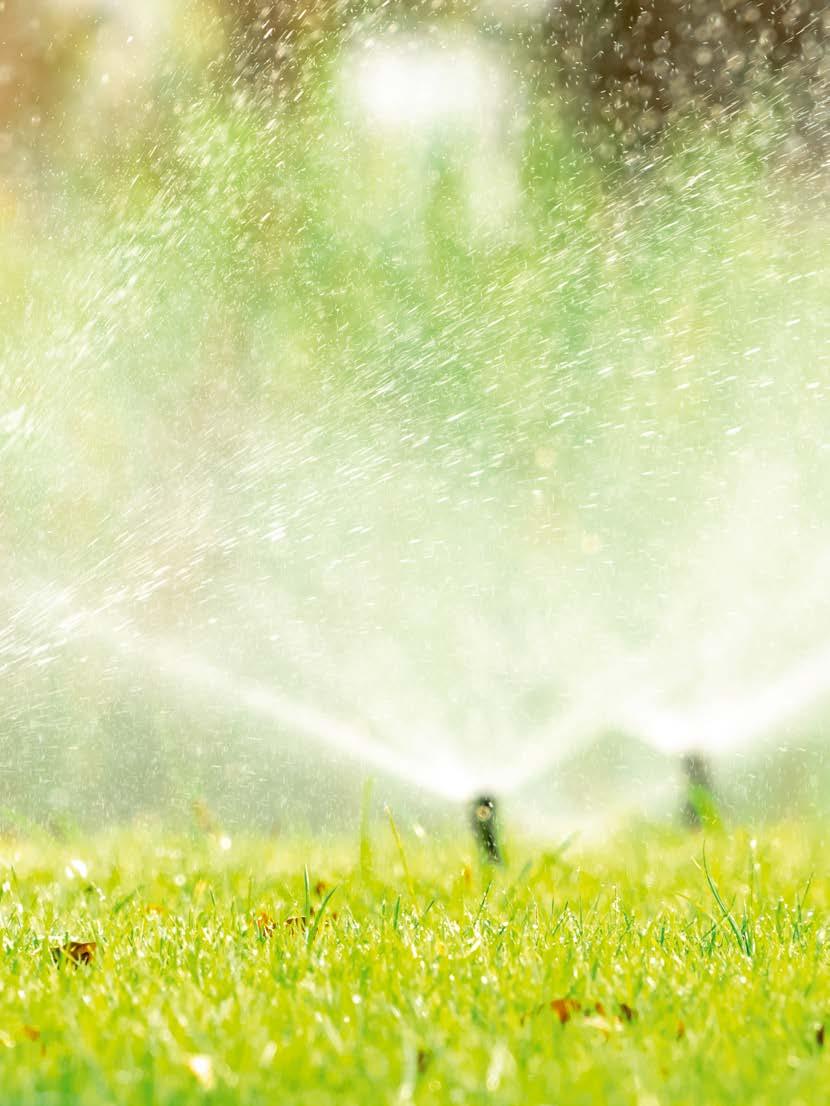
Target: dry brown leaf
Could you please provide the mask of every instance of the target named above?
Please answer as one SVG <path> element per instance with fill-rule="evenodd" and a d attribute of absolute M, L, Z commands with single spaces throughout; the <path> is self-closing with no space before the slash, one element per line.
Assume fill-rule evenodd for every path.
<path fill-rule="evenodd" d="M 61 963 L 65 960 L 76 966 L 80 964 L 89 964 L 94 960 L 97 949 L 97 942 L 88 941 L 88 942 L 73 941 L 61 946 L 55 946 L 50 949 L 53 960 L 57 963 Z"/>
<path fill-rule="evenodd" d="M 269 937 L 276 931 L 276 921 L 266 911 L 262 910 L 255 915 L 255 923 L 258 933 L 262 937 Z"/>
<path fill-rule="evenodd" d="M 582 1003 L 574 998 L 559 998 L 551 1001 L 550 1006 L 563 1026 L 569 1021 L 581 1010 L 585 1018 L 579 1023 L 608 1032 L 614 1029 L 619 1029 L 623 1022 L 632 1022 L 636 1016 L 635 1010 L 626 1003 L 618 1003 L 619 1014 L 609 1016 L 604 1005 L 601 1001 Z"/>
<path fill-rule="evenodd" d="M 433 1055 L 432 1050 L 429 1049 L 419 1048 L 417 1054 L 417 1070 L 420 1075 L 424 1074 L 431 1062 Z"/>
<path fill-rule="evenodd" d="M 297 915 L 286 918 L 284 923 L 285 927 L 293 931 L 297 932 L 306 930 L 308 923 L 308 919 L 304 916 Z"/>
<path fill-rule="evenodd" d="M 32 1042 L 35 1042 L 39 1040 L 41 1036 L 41 1031 L 36 1027 L 28 1025 L 24 1025 L 22 1029 L 22 1035 Z"/>
<path fill-rule="evenodd" d="M 572 1015 L 581 1009 L 581 1005 L 578 1000 L 571 998 L 562 998 L 552 1000 L 550 1004 L 551 1008 L 559 1019 L 560 1023 L 564 1025 L 571 1019 Z"/>
<path fill-rule="evenodd" d="M 70 942 L 66 949 L 67 954 L 77 963 L 90 964 L 95 957 L 97 950 L 97 942 Z"/>

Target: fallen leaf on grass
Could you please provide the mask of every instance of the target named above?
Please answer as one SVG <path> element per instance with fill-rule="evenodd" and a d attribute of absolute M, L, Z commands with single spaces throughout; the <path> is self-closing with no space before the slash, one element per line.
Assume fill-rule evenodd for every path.
<path fill-rule="evenodd" d="M 570 998 L 553 999 L 550 1004 L 551 1008 L 559 1019 L 560 1023 L 564 1025 L 570 1020 L 573 1015 L 581 1009 L 581 1005 L 578 1000 Z"/>
<path fill-rule="evenodd" d="M 28 1025 L 24 1025 L 22 1029 L 22 1035 L 32 1042 L 38 1041 L 41 1036 L 41 1031 L 36 1027 Z"/>
<path fill-rule="evenodd" d="M 97 949 L 97 942 L 88 941 L 88 942 L 72 941 L 60 946 L 54 946 L 50 949 L 53 960 L 59 964 L 66 961 L 76 966 L 80 964 L 90 964 L 94 960 Z"/>
<path fill-rule="evenodd" d="M 580 1023 L 595 1028 L 607 1030 L 620 1028 L 623 1021 L 630 1023 L 635 1019 L 635 1011 L 626 1003 L 619 1003 L 619 1015 L 609 1017 L 603 1004 L 599 1001 L 583 1005 L 580 1001 L 574 998 L 559 998 L 551 1001 L 550 1006 L 562 1026 L 573 1019 L 578 1012 L 583 1011 L 584 1017 Z"/>
<path fill-rule="evenodd" d="M 433 1053 L 430 1049 L 419 1048 L 417 1052 L 416 1063 L 418 1073 L 422 1075 L 424 1074 L 432 1061 Z"/>
<path fill-rule="evenodd" d="M 286 918 L 284 922 L 285 927 L 294 932 L 304 932 L 308 929 L 310 921 L 316 925 L 321 924 L 316 921 L 318 913 L 317 907 L 312 906 L 310 914 L 310 919 L 303 915 L 297 915 Z M 320 920 L 324 928 L 330 926 L 338 917 L 337 912 L 331 912 Z M 325 906 L 325 902 L 321 905 Z"/>
<path fill-rule="evenodd" d="M 823 1022 L 817 1026 L 815 1036 L 817 1045 L 823 1048 L 825 1041 L 825 1026 Z"/>
<path fill-rule="evenodd" d="M 276 921 L 266 911 L 262 910 L 255 915 L 255 925 L 259 936 L 265 938 L 269 937 L 276 931 Z"/>

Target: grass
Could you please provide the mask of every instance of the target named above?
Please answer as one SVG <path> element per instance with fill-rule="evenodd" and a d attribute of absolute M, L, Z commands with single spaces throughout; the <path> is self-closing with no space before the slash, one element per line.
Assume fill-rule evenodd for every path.
<path fill-rule="evenodd" d="M 384 822 L 372 827 L 371 865 L 366 863 L 367 843 L 176 837 L 141 827 L 68 843 L 48 839 L 6 840 L 2 847 L 2 974 L 0 982 L 0 1100 L 4 1103 L 130 1104 L 257 1103 L 611 1104 L 816 1103 L 828 1100 L 822 1028 L 830 1012 L 830 965 L 825 938 L 830 891 L 824 878 L 824 830 L 797 824 L 768 828 L 755 841 L 746 830 L 700 838 L 647 826 L 596 845 L 574 842 L 551 852 L 513 842 L 509 869 L 483 869 L 464 845 L 400 834 Z M 73 963 L 71 942 L 96 943 L 89 963 Z"/>

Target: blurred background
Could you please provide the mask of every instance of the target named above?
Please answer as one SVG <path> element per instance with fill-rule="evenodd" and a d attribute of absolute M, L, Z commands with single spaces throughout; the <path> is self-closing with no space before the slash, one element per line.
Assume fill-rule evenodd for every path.
<path fill-rule="evenodd" d="M 675 815 L 683 790 L 682 755 L 702 751 L 733 818 L 825 813 L 830 795 L 830 594 L 828 177 L 828 9 L 816 0 L 438 0 L 376 4 L 359 0 L 1 0 L 0 24 L 0 800 L 4 826 L 94 824 L 150 813 L 187 821 L 195 802 L 229 824 L 309 829 L 353 823 L 363 782 L 413 818 L 437 817 L 485 786 L 507 794 L 514 818 L 539 831 L 613 817 Z"/>

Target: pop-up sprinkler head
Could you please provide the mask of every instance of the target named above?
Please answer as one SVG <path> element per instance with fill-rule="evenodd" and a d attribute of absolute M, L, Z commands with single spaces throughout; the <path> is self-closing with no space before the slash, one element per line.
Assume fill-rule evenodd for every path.
<path fill-rule="evenodd" d="M 717 802 L 710 764 L 704 753 L 692 751 L 685 754 L 681 760 L 685 777 L 685 797 L 682 809 L 682 817 L 685 824 L 692 829 L 699 829 L 717 824 L 718 820 Z"/>
<path fill-rule="evenodd" d="M 492 797 L 484 795 L 474 799 L 471 805 L 471 821 L 473 832 L 482 855 L 487 862 L 495 864 L 504 863 L 498 838 L 498 831 L 496 803 Z"/>

